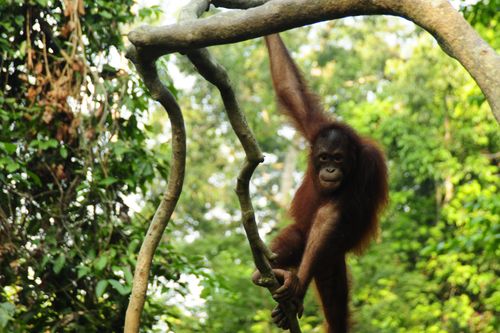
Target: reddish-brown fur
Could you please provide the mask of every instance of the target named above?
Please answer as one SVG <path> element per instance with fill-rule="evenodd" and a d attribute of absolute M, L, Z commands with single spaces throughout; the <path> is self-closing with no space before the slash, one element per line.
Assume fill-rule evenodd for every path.
<path fill-rule="evenodd" d="M 351 127 L 335 120 L 324 112 L 316 96 L 309 91 L 301 75 L 278 35 L 266 36 L 266 43 L 269 51 L 273 83 L 281 109 L 293 122 L 295 126 L 308 141 L 311 147 L 308 167 L 302 183 L 296 193 L 291 205 L 290 212 L 294 222 L 281 231 L 271 244 L 271 249 L 278 257 L 272 262 L 277 274 L 283 269 L 295 271 L 299 281 L 297 287 L 290 281 L 292 287 L 284 287 L 282 293 L 292 292 L 292 297 L 301 302 L 310 281 L 314 279 L 321 301 L 329 333 L 348 332 L 348 283 L 345 259 L 345 254 L 350 251 L 360 253 L 377 234 L 378 226 L 378 217 L 387 201 L 388 193 L 386 164 L 382 153 L 375 143 L 358 135 Z M 348 163 L 341 187 L 331 193 L 325 193 L 318 183 L 318 175 L 314 165 L 313 146 L 319 136 L 330 131 L 339 132 L 348 144 L 344 152 Z M 281 328 L 287 328 L 289 324 L 278 306 L 274 314 L 274 320 Z M 290 298 L 285 295 L 282 299 Z"/>

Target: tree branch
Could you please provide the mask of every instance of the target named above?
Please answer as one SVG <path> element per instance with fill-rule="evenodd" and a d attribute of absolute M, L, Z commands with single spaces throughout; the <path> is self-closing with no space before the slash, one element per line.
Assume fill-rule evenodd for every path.
<path fill-rule="evenodd" d="M 249 5 L 265 3 L 255 8 L 219 13 L 210 17 L 159 27 L 141 27 L 129 33 L 129 39 L 137 47 L 147 49 L 151 57 L 157 57 L 164 54 L 220 44 L 233 43 L 318 22 L 351 16 L 385 14 L 407 18 L 431 33 L 439 42 L 445 52 L 460 62 L 474 78 L 485 95 L 498 122 L 500 122 L 500 57 L 477 33 L 447 0 L 314 0 L 273 0 L 269 1 L 250 1 Z M 246 8 L 242 0 L 214 0 L 214 5 L 242 8 Z"/>
<path fill-rule="evenodd" d="M 217 87 L 221 95 L 230 123 L 245 151 L 246 159 L 238 177 L 236 191 L 240 204 L 242 216 L 242 223 L 248 239 L 256 267 L 260 271 L 263 278 L 270 282 L 268 289 L 272 293 L 281 286 L 275 277 L 268 259 L 273 255 L 269 248 L 265 245 L 259 235 L 249 189 L 249 183 L 254 171 L 259 164 L 264 161 L 264 157 L 240 107 L 226 71 L 210 54 L 206 49 L 191 50 L 186 54 L 197 70 L 205 79 Z M 193 0 L 181 11 L 180 21 L 195 19 L 201 15 L 209 0 Z M 289 301 L 287 304 L 283 304 L 290 323 L 290 333 L 301 333 L 297 318 L 297 311 Z"/>
<path fill-rule="evenodd" d="M 183 117 L 179 106 L 170 92 L 159 79 L 155 61 L 147 60 L 132 47 L 127 56 L 135 65 L 152 97 L 162 105 L 168 113 L 172 131 L 172 164 L 169 177 L 167 190 L 163 197 L 159 206 L 156 211 L 140 249 L 134 274 L 133 287 L 126 314 L 124 332 L 129 333 L 139 332 L 141 314 L 143 310 L 148 284 L 149 273 L 154 253 L 173 212 L 182 190 L 185 171 L 186 147 L 186 137 Z"/>
<path fill-rule="evenodd" d="M 246 153 L 246 159 L 237 180 L 236 192 L 240 203 L 242 218 L 242 222 L 252 253 L 255 265 L 260 272 L 263 278 L 270 282 L 268 289 L 272 294 L 280 285 L 275 277 L 268 259 L 272 257 L 272 253 L 259 236 L 249 189 L 249 183 L 253 173 L 259 163 L 263 162 L 264 158 L 240 108 L 226 72 L 223 67 L 216 63 L 206 49 L 190 51 L 186 54 L 200 73 L 205 79 L 215 85 L 219 90 L 228 116 L 233 129 L 238 137 Z M 283 305 L 290 322 L 290 333 L 300 332 L 300 328 L 297 321 L 296 310 L 291 303 Z"/>

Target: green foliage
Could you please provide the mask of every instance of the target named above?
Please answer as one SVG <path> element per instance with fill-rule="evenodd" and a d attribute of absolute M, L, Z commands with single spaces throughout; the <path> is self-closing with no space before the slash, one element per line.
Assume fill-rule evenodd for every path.
<path fill-rule="evenodd" d="M 500 0 L 480 0 L 472 2 L 463 0 L 461 0 L 461 9 L 465 17 L 481 35 L 485 40 L 497 50 L 500 48 L 500 30 L 497 28 L 500 20 Z"/>
<path fill-rule="evenodd" d="M 121 331 L 131 286 L 137 252 L 153 210 L 148 206 L 141 215 L 131 218 L 133 212 L 128 207 L 136 194 L 147 196 L 152 182 L 167 176 L 169 151 L 162 144 L 153 150 L 147 147 L 147 138 L 154 132 L 146 125 L 150 103 L 137 77 L 131 75 L 126 63 L 121 64 L 123 24 L 133 24 L 135 16 L 131 8 L 133 0 L 119 1 L 68 2 L 58 1 L 0 1 L 1 20 L 0 25 L 0 303 L 0 332 L 30 332 Z M 166 277 L 163 284 L 164 291 L 177 289 L 164 287 L 170 281 L 178 281 L 180 272 L 192 272 L 194 265 L 174 250 L 162 247 L 152 273 Z M 152 302 L 146 306 L 151 310 L 144 317 L 144 324 L 150 324 L 157 313 L 167 314 L 178 310 L 164 311 Z M 141 11 L 141 15 L 158 14 L 158 8 Z"/>
<path fill-rule="evenodd" d="M 83 2 L 84 8 L 66 8 L 62 1 L 0 1 L 0 107 L 0 332 L 121 332 L 137 253 L 150 220 L 165 188 L 170 156 L 169 130 L 165 113 L 152 107 L 133 71 L 116 61 L 123 50 L 121 34 L 134 20 L 135 10 L 142 21 L 159 19 L 160 7 L 132 9 L 132 0 Z M 390 168 L 391 200 L 382 222 L 381 239 L 361 257 L 349 256 L 353 285 L 351 299 L 355 332 L 495 332 L 499 331 L 500 296 L 498 277 L 500 196 L 498 188 L 500 133 L 482 94 L 466 71 L 442 52 L 430 36 L 393 18 L 362 18 L 330 22 L 284 34 L 285 39 L 315 91 L 323 97 L 325 108 L 364 134 L 375 138 L 385 148 Z M 176 211 L 153 262 L 149 294 L 142 319 L 145 332 L 279 332 L 268 320 L 274 303 L 267 291 L 250 283 L 253 262 L 240 222 L 240 214 L 234 187 L 244 154 L 227 120 L 217 91 L 198 77 L 172 81 L 165 66 L 174 64 L 190 75 L 193 69 L 184 58 L 171 56 L 160 60 L 161 76 L 180 101 L 187 122 L 188 154 L 186 184 Z M 260 39 L 210 49 L 228 69 L 243 109 L 267 159 L 258 169 L 252 181 L 252 194 L 262 236 L 268 240 L 287 223 L 285 160 L 294 149 L 306 150 L 303 142 L 294 138 L 275 106 L 265 50 Z M 463 7 L 465 15 L 494 47 L 498 48 L 497 1 L 490 0 Z M 322 318 L 312 290 L 307 296 L 301 326 L 305 332 L 321 332 Z M 286 176 L 298 184 L 306 159 L 304 153 L 291 163 L 296 172 Z"/>

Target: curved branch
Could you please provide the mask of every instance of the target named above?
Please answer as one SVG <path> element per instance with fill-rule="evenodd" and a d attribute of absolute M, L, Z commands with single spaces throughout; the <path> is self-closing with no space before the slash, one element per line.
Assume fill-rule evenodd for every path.
<path fill-rule="evenodd" d="M 245 151 L 246 159 L 238 177 L 236 191 L 241 209 L 243 226 L 247 236 L 255 264 L 264 279 L 269 282 L 268 290 L 272 293 L 281 286 L 275 277 L 268 259 L 274 255 L 260 238 L 249 190 L 249 183 L 254 171 L 259 164 L 264 161 L 264 157 L 240 107 L 226 71 L 210 54 L 205 48 L 187 52 L 186 54 L 197 70 L 205 79 L 217 87 L 221 95 L 230 123 Z M 183 10 L 180 16 L 180 21 L 195 19 L 201 14 L 208 4 L 208 0 L 192 0 Z M 297 312 L 291 302 L 283 304 L 290 323 L 290 333 L 301 333 L 296 314 Z"/>
<path fill-rule="evenodd" d="M 236 191 L 240 204 L 242 215 L 242 223 L 248 239 L 256 267 L 261 273 L 263 279 L 269 282 L 268 290 L 272 293 L 280 286 L 273 273 L 272 268 L 268 260 L 273 254 L 260 238 L 249 190 L 249 183 L 253 173 L 259 163 L 263 162 L 264 158 L 239 106 L 227 75 L 223 67 L 216 63 L 207 51 L 205 49 L 188 52 L 187 55 L 202 76 L 208 81 L 215 85 L 219 90 L 228 116 L 233 129 L 238 137 L 246 153 L 246 159 L 238 177 Z M 296 311 L 291 303 L 284 305 L 290 324 L 290 332 L 295 333 L 300 331 L 296 315 Z"/>
<path fill-rule="evenodd" d="M 167 190 L 163 197 L 159 206 L 156 211 L 140 249 L 134 274 L 133 287 L 126 314 L 124 332 L 129 333 L 139 332 L 140 318 L 143 310 L 148 284 L 149 274 L 154 253 L 173 212 L 182 190 L 185 171 L 186 149 L 186 137 L 183 117 L 179 106 L 170 92 L 159 79 L 157 69 L 154 61 L 145 61 L 134 49 L 130 49 L 127 55 L 134 63 L 153 99 L 161 103 L 169 115 L 172 131 L 172 164 L 169 177 Z"/>
<path fill-rule="evenodd" d="M 168 53 L 220 44 L 233 43 L 317 22 L 350 16 L 384 14 L 404 17 L 414 22 L 433 35 L 448 54 L 459 61 L 473 77 L 485 95 L 498 122 L 500 122 L 500 57 L 477 33 L 447 0 L 314 0 L 271 0 L 260 6 L 242 11 L 237 10 L 219 13 L 210 17 L 161 27 L 141 27 L 129 33 L 129 38 L 134 45 L 147 49 L 153 57 Z M 213 1 L 218 5 L 231 7 L 244 7 L 239 0 Z M 260 4 L 261 1 L 252 1 L 252 4 Z"/>

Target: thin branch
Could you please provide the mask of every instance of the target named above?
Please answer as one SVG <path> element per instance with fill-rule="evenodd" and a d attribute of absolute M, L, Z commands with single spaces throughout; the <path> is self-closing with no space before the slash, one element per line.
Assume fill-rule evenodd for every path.
<path fill-rule="evenodd" d="M 222 12 L 209 17 L 160 27 L 140 27 L 129 33 L 129 39 L 135 46 L 148 49 L 151 57 L 157 57 L 164 54 L 221 44 L 233 43 L 322 21 L 336 19 L 350 16 L 383 14 L 403 17 L 412 21 L 426 30 L 436 38 L 446 53 L 460 62 L 474 78 L 485 95 L 498 122 L 500 122 L 500 57 L 452 6 L 447 0 L 304 0 L 271 0 L 255 8 Z M 232 7 L 244 7 L 241 0 L 213 1 L 217 5 Z"/>
<path fill-rule="evenodd" d="M 259 164 L 264 161 L 264 157 L 240 107 L 226 71 L 210 54 L 206 49 L 187 51 L 187 56 L 202 76 L 219 90 L 231 125 L 244 149 L 246 155 L 246 159 L 238 177 L 236 191 L 240 204 L 242 216 L 242 223 L 248 239 L 256 267 L 260 271 L 263 278 L 269 281 L 269 290 L 272 294 L 280 285 L 274 275 L 268 259 L 274 255 L 260 238 L 250 195 L 249 183 L 254 171 Z M 208 3 L 208 0 L 192 0 L 183 10 L 179 20 L 195 19 L 201 14 Z M 290 302 L 283 305 L 290 323 L 290 333 L 301 333 L 296 314 L 296 310 Z"/>
<path fill-rule="evenodd" d="M 159 206 L 156 211 L 140 249 L 134 274 L 133 287 L 126 314 L 124 332 L 129 333 L 139 332 L 141 314 L 143 310 L 148 284 L 148 278 L 154 253 L 173 212 L 182 190 L 185 171 L 186 149 L 186 137 L 183 117 L 179 106 L 170 92 L 160 80 L 158 74 L 155 61 L 148 60 L 133 48 L 130 48 L 127 56 L 135 65 L 152 97 L 164 107 L 168 114 L 172 130 L 172 164 L 169 177 L 167 190 Z"/>
<path fill-rule="evenodd" d="M 280 285 L 275 278 L 268 260 L 273 254 L 260 238 L 249 190 L 249 183 L 253 173 L 259 163 L 263 162 L 264 158 L 246 121 L 240 109 L 229 80 L 224 69 L 214 61 L 206 50 L 195 50 L 187 53 L 188 57 L 203 77 L 208 81 L 215 85 L 219 90 L 225 106 L 230 122 L 244 149 L 246 154 L 246 159 L 238 177 L 236 191 L 240 204 L 242 215 L 242 221 L 250 246 L 257 269 L 261 272 L 262 278 L 269 282 L 270 286 L 268 288 L 272 294 Z M 286 304 L 287 315 L 290 320 L 291 325 L 290 332 L 300 332 L 300 328 L 297 321 L 296 311 L 291 304 Z"/>

